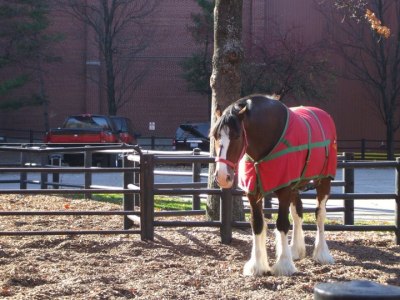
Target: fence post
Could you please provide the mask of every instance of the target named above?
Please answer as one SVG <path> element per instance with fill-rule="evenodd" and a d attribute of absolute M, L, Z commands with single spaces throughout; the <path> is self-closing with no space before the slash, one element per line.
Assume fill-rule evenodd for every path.
<path fill-rule="evenodd" d="M 50 157 L 50 165 L 52 166 L 61 167 L 62 163 L 61 162 L 61 155 L 56 155 L 52 154 Z M 60 173 L 58 172 L 52 172 L 52 184 L 53 182 L 52 188 L 55 189 L 59 189 L 60 177 Z"/>
<path fill-rule="evenodd" d="M 28 177 L 26 172 L 21 172 L 20 175 L 20 189 L 27 189 L 27 177 Z M 24 168 L 27 160 L 25 152 L 21 152 L 20 155 L 20 164 L 22 168 Z"/>
<path fill-rule="evenodd" d="M 84 153 L 84 168 L 86 168 L 90 169 L 92 165 L 92 151 L 86 150 Z M 90 188 L 92 184 L 92 173 L 90 172 L 85 171 L 84 176 L 84 189 L 90 189 Z M 87 199 L 91 199 L 92 195 L 91 193 L 85 193 L 85 198 Z"/>
<path fill-rule="evenodd" d="M 361 159 L 364 160 L 365 160 L 366 146 L 366 139 L 362 138 L 364 139 L 361 139 Z"/>
<path fill-rule="evenodd" d="M 123 207 L 124 211 L 134 211 L 134 193 L 125 193 L 123 197 Z M 124 171 L 123 176 L 123 189 L 127 189 L 129 184 L 132 184 L 134 180 L 134 175 L 132 171 Z M 128 160 L 126 155 L 125 154 L 123 155 L 122 166 L 124 168 L 133 168 L 134 164 L 132 161 Z M 134 222 L 126 215 L 124 215 L 124 228 L 125 230 L 130 229 L 133 225 Z"/>
<path fill-rule="evenodd" d="M 354 199 L 345 199 L 343 200 L 344 204 L 344 224 L 347 225 L 354 225 Z M 344 193 L 354 193 L 354 169 L 352 168 L 348 168 L 344 167 L 343 172 L 343 178 L 345 182 L 344 189 Z M 345 162 L 350 160 L 354 160 L 354 154 L 352 153 L 345 153 Z"/>
<path fill-rule="evenodd" d="M 34 142 L 34 135 L 33 130 L 30 129 L 29 132 L 29 140 L 30 144 L 33 144 Z"/>
<path fill-rule="evenodd" d="M 399 157 L 395 159 L 397 164 L 396 167 L 396 197 L 395 202 L 396 200 L 395 209 L 395 228 L 396 226 L 395 233 L 395 241 L 397 245 L 400 245 L 400 159 Z"/>
<path fill-rule="evenodd" d="M 201 163 L 195 162 L 192 165 L 192 181 L 195 182 L 200 182 L 201 180 L 200 176 L 201 170 Z M 200 210 L 200 195 L 196 195 L 198 194 L 192 196 L 192 209 L 195 210 Z M 193 150 L 193 154 L 194 156 L 199 155 L 201 150 L 198 148 L 194 148 Z"/>
<path fill-rule="evenodd" d="M 136 171 L 134 171 L 133 176 L 133 181 L 134 185 L 139 186 L 140 182 L 140 174 Z M 134 196 L 134 205 L 139 207 L 140 205 L 140 194 L 138 193 L 136 193 L 132 196 Z M 138 167 L 140 167 L 140 163 L 138 161 L 134 161 L 133 163 L 133 167 L 136 169 Z"/>
<path fill-rule="evenodd" d="M 272 201 L 271 203 L 272 198 L 271 195 L 273 194 L 268 194 L 264 196 L 264 209 L 268 209 L 272 208 Z M 272 214 L 270 213 L 264 213 L 265 218 L 271 219 L 272 218 Z"/>
<path fill-rule="evenodd" d="M 46 172 L 41 172 L 40 176 L 41 180 L 40 181 L 40 185 L 41 189 L 47 189 L 48 187 L 48 173 Z M 40 163 L 42 168 L 46 167 L 46 166 L 48 162 L 47 155 L 42 153 L 40 155 Z"/>
<path fill-rule="evenodd" d="M 154 240 L 154 155 L 150 154 L 144 154 L 141 156 L 140 171 L 140 212 L 141 222 L 140 220 L 141 228 L 141 240 Z"/>
<path fill-rule="evenodd" d="M 220 214 L 221 225 L 220 229 L 221 241 L 224 244 L 230 244 L 232 240 L 232 212 L 233 208 L 232 206 L 233 204 L 232 189 L 221 189 Z"/>

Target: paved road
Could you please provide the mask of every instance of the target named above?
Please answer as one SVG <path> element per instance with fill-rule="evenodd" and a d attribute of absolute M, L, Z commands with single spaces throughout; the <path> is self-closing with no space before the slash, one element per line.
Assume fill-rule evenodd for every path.
<path fill-rule="evenodd" d="M 395 193 L 395 169 L 355 169 L 355 193 Z M 375 200 L 355 200 L 355 219 L 358 220 L 362 219 L 367 220 L 379 220 L 392 221 L 394 220 L 395 200 L 373 199 Z M 343 200 L 328 200 L 328 207 L 342 206 Z M 315 200 L 305 200 L 305 206 L 315 207 Z M 338 218 L 342 217 L 343 213 L 329 213 L 328 217 Z M 335 187 L 331 192 L 341 192 L 341 187 Z M 342 180 L 342 175 L 340 171 L 335 179 Z"/>
<path fill-rule="evenodd" d="M 395 173 L 394 169 L 357 169 L 355 172 L 355 192 L 370 193 L 395 193 Z M 359 200 L 355 201 L 355 219 L 378 219 L 394 221 L 395 200 L 387 200 L 377 199 L 375 200 Z M 97 185 L 105 185 L 118 187 L 122 187 L 122 174 L 118 173 L 108 174 L 93 174 L 92 184 Z M 191 182 L 191 176 L 180 177 L 175 176 L 159 175 L 155 177 L 156 183 L 181 182 Z M 61 174 L 60 179 L 61 183 L 70 184 L 81 184 L 84 180 L 83 174 Z M 18 180 L 19 174 L 0 174 L 0 180 L 9 179 L 13 179 Z M 329 200 L 328 207 L 342 206 L 343 200 Z M 1 184 L 0 188 L 5 189 L 14 189 L 20 186 L 17 184 Z M 315 207 L 315 200 L 304 200 L 304 207 Z M 336 218 L 341 218 L 343 213 L 329 213 L 327 217 Z M 33 174 L 27 179 L 35 180 L 39 180 L 39 174 Z M 342 175 L 340 170 L 336 179 L 341 181 Z M 340 192 L 342 188 L 335 187 L 332 192 Z M 39 188 L 38 185 L 29 185 L 28 188 Z M 273 204 L 276 204 L 276 200 L 273 200 Z"/>

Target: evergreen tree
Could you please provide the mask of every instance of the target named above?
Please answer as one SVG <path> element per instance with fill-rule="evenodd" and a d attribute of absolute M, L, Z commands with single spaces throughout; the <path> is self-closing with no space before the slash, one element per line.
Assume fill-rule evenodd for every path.
<path fill-rule="evenodd" d="M 209 101 L 211 97 L 210 78 L 212 71 L 212 59 L 213 41 L 214 37 L 213 32 L 214 20 L 213 13 L 215 2 L 214 0 L 195 0 L 201 9 L 201 13 L 192 13 L 191 16 L 192 24 L 188 26 L 188 30 L 195 42 L 199 45 L 199 49 L 189 57 L 184 59 L 181 64 L 183 71 L 183 77 L 187 82 L 189 91 L 197 92 L 197 93 L 208 96 L 207 99 Z"/>
<path fill-rule="evenodd" d="M 0 82 L 0 109 L 5 110 L 14 109 L 18 109 L 22 107 L 36 105 L 43 105 L 44 109 L 45 129 L 48 129 L 48 118 L 47 113 L 48 101 L 45 90 L 44 80 L 45 64 L 59 60 L 59 58 L 51 53 L 51 45 L 61 40 L 62 36 L 58 34 L 50 34 L 46 31 L 50 25 L 49 18 L 50 7 L 49 0 L 9 0 L 5 1 L 0 1 L 0 71 L 2 74 Z M 15 91 L 32 82 L 35 91 L 28 95 L 23 95 L 15 96 Z"/>

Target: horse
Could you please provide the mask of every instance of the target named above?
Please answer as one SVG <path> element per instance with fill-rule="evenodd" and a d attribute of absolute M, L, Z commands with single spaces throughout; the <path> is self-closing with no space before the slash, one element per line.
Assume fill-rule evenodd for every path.
<path fill-rule="evenodd" d="M 326 215 L 326 204 L 330 194 L 331 182 L 336 174 L 337 157 L 336 132 L 334 121 L 328 113 L 316 107 L 304 106 L 289 108 L 274 97 L 257 94 L 239 99 L 226 108 L 218 117 L 210 132 L 210 137 L 213 137 L 216 154 L 216 163 L 214 177 L 220 188 L 230 189 L 237 179 L 239 187 L 243 189 L 249 201 L 251 214 L 252 242 L 251 258 L 245 263 L 243 275 L 256 276 L 272 273 L 277 276 L 289 276 L 297 272 L 294 261 L 305 257 L 306 250 L 302 226 L 303 220 L 303 207 L 299 192 L 311 186 L 316 189 L 317 208 L 315 212 L 317 229 L 313 258 L 319 264 L 333 264 L 334 260 L 329 251 L 325 237 L 324 226 Z M 266 225 L 263 213 L 263 196 L 274 192 L 279 202 L 278 216 L 276 223 L 276 263 L 270 268 L 266 248 Z M 292 236 L 289 246 L 288 233 L 290 228 L 289 209 L 293 220 Z"/>

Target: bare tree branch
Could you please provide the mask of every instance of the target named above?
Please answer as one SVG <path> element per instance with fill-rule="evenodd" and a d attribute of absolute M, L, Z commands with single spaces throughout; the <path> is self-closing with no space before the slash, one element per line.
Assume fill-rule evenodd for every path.
<path fill-rule="evenodd" d="M 394 152 L 393 136 L 395 132 L 400 126 L 400 79 L 398 74 L 400 63 L 400 0 L 386 1 L 381 0 L 361 1 L 335 1 L 339 11 L 325 5 L 320 6 L 320 12 L 327 18 L 326 43 L 330 49 L 341 56 L 347 67 L 345 71 L 338 74 L 343 78 L 360 81 L 369 94 L 365 99 L 374 105 L 386 127 L 386 137 L 388 148 L 388 158 L 392 159 Z M 342 17 L 342 9 L 346 10 L 347 18 Z M 397 35 L 391 35 L 389 28 L 395 31 Z M 352 13 L 348 16 L 349 8 Z M 367 21 L 362 23 L 363 17 Z"/>
<path fill-rule="evenodd" d="M 141 80 L 146 72 L 142 70 L 136 70 L 134 65 L 139 54 L 147 48 L 153 35 L 150 26 L 143 26 L 145 18 L 154 12 L 160 0 L 94 0 L 90 1 L 72 0 L 55 0 L 69 13 L 75 18 L 81 22 L 88 25 L 95 33 L 94 37 L 96 45 L 100 51 L 102 60 L 104 64 L 104 72 L 106 77 L 105 88 L 107 95 L 108 113 L 113 116 L 123 105 L 132 100 L 132 92 L 137 86 L 136 82 Z"/>

